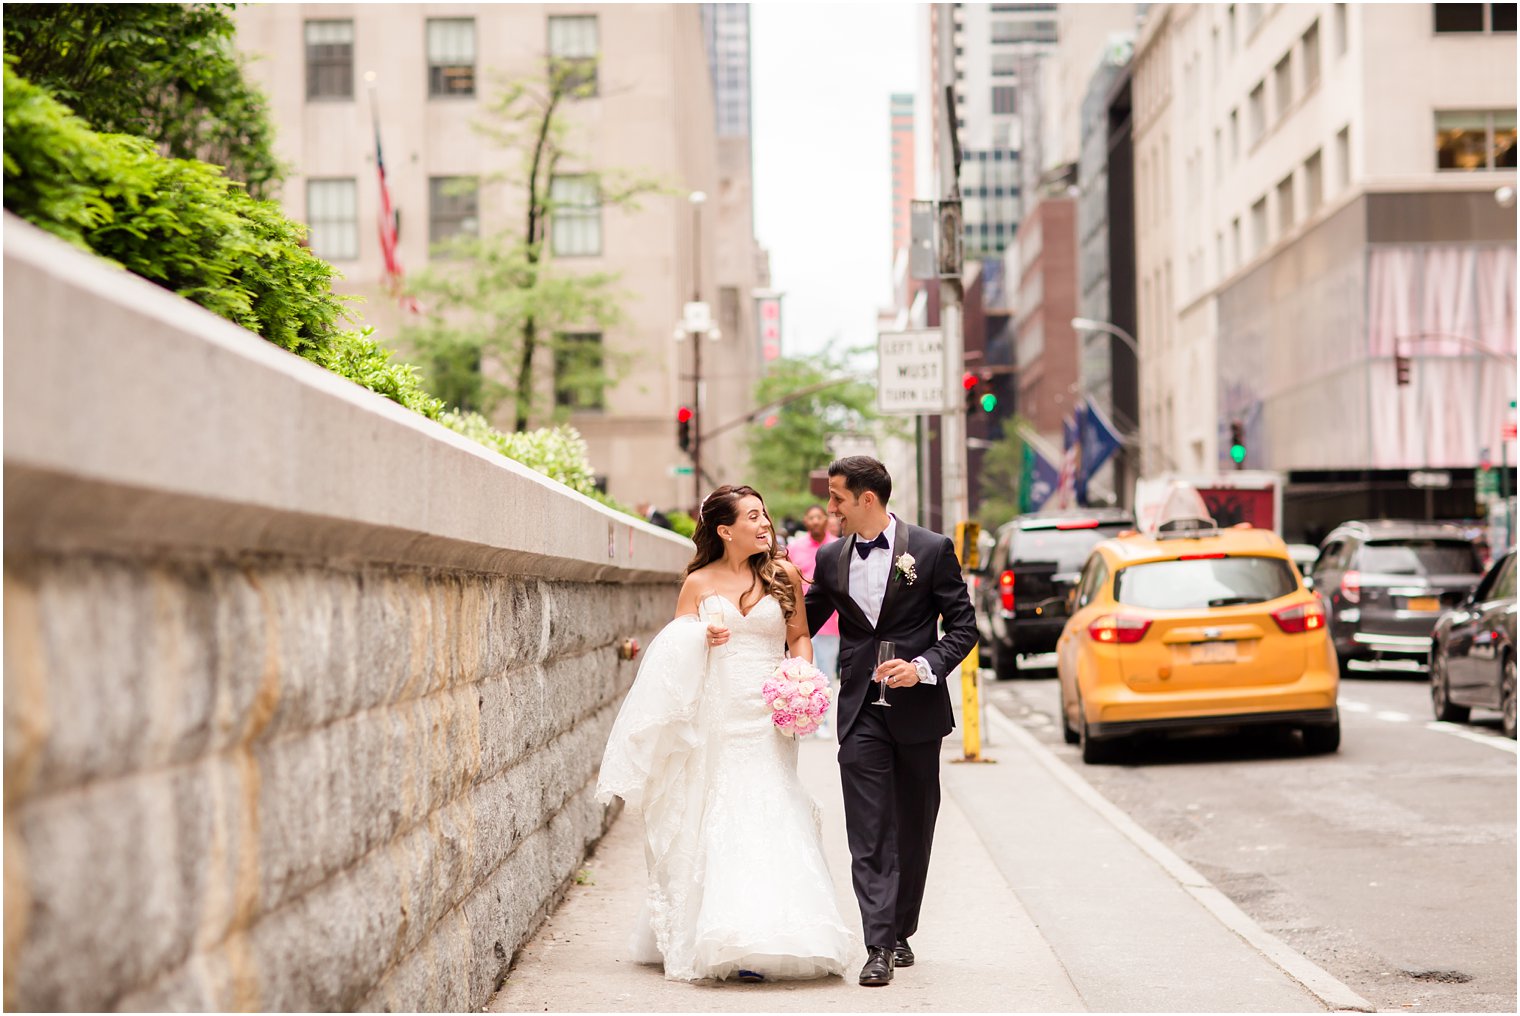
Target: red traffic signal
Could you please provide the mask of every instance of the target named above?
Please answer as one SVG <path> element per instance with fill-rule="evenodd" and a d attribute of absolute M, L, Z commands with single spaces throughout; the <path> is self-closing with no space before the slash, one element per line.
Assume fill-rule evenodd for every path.
<path fill-rule="evenodd" d="M 692 420 L 694 415 L 692 410 L 688 407 L 683 405 L 679 407 L 676 415 L 678 423 L 684 424 L 688 423 Z"/>
<path fill-rule="evenodd" d="M 969 392 L 976 388 L 979 382 L 977 374 L 968 371 L 964 373 L 962 381 L 963 389 Z"/>

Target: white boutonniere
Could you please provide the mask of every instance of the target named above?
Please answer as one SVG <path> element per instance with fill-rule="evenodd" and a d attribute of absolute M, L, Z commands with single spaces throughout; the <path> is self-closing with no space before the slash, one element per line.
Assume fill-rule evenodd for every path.
<path fill-rule="evenodd" d="M 896 572 L 906 585 L 912 585 L 916 580 L 915 560 L 911 554 L 904 552 L 896 559 L 895 566 Z"/>

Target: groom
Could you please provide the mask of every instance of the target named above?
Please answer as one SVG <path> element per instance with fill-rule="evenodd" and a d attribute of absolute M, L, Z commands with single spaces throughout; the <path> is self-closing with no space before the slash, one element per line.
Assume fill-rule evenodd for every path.
<path fill-rule="evenodd" d="M 977 639 L 974 613 L 950 539 L 904 522 L 886 511 L 893 483 L 883 464 L 871 457 L 853 456 L 836 460 L 829 468 L 829 511 L 841 519 L 842 538 L 818 550 L 813 583 L 805 596 L 809 627 L 813 633 L 837 610 L 840 630 L 839 758 L 854 887 L 861 911 L 868 957 L 859 977 L 861 985 L 884 986 L 892 980 L 894 967 L 912 966 L 915 957 L 906 940 L 916 932 L 940 796 L 938 767 L 941 739 L 954 728 L 948 682 Z M 895 642 L 895 659 L 877 667 L 878 642 Z M 873 704 L 880 690 L 884 681 L 889 708 Z"/>

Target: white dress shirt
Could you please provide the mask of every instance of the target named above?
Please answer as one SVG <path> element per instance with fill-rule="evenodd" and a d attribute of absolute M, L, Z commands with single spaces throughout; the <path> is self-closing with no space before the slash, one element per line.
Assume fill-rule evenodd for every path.
<path fill-rule="evenodd" d="M 877 546 L 863 559 L 852 544 L 849 551 L 849 592 L 851 597 L 863 611 L 874 627 L 878 621 L 888 583 L 892 574 L 896 557 L 895 532 L 898 519 L 889 513 L 889 520 L 884 533 L 888 545 L 885 551 Z M 937 684 L 937 677 L 922 656 L 912 661 L 917 669 L 922 683 Z M 856 540 L 862 539 L 857 532 Z"/>

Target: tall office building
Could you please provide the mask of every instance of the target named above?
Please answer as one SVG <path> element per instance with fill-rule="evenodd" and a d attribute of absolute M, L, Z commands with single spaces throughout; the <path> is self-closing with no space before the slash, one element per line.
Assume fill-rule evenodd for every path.
<path fill-rule="evenodd" d="M 703 29 L 715 102 L 715 122 L 719 138 L 741 137 L 749 138 L 752 133 L 749 3 L 703 3 L 701 7 Z"/>
<path fill-rule="evenodd" d="M 236 10 L 239 49 L 251 56 L 250 73 L 269 96 L 279 155 L 294 169 L 280 196 L 287 214 L 310 225 L 312 248 L 344 273 L 343 289 L 366 298 L 357 310 L 389 344 L 396 342 L 405 316 L 385 287 L 378 230 L 380 198 L 372 115 L 380 127 L 389 192 L 400 217 L 399 259 L 409 272 L 450 265 L 430 258 L 431 244 L 455 235 L 512 235 L 522 222 L 521 149 L 504 147 L 475 130 L 503 80 L 541 81 L 546 58 L 584 62 L 594 77 L 593 95 L 573 100 L 564 110 L 567 133 L 551 188 L 563 205 L 550 226 L 545 253 L 563 269 L 616 275 L 624 318 L 604 328 L 589 322 L 572 332 L 585 356 L 600 359 L 619 380 L 604 392 L 589 393 L 558 382 L 565 365 L 545 354 L 540 373 L 562 411 L 587 439 L 593 464 L 612 495 L 628 504 L 694 505 L 694 479 L 674 471 L 690 464 L 677 442 L 677 408 L 693 402 L 693 342 L 671 337 L 694 293 L 711 306 L 722 338 L 703 340 L 703 396 L 696 412 L 703 433 L 745 414 L 759 373 L 757 330 L 749 302 L 758 264 L 751 225 L 747 137 L 719 139 L 701 13 L 695 6 L 599 4 L 556 6 L 481 3 L 448 5 L 252 5 Z M 602 206 L 590 172 L 631 172 L 670 182 L 680 193 L 646 196 L 634 210 Z M 747 453 L 743 428 L 734 427 L 704 446 L 703 458 L 742 475 Z M 699 190 L 708 200 L 696 205 L 688 197 Z"/>
<path fill-rule="evenodd" d="M 892 228 L 892 263 L 895 310 L 900 313 L 911 307 L 913 295 L 918 286 L 908 269 L 908 259 L 911 242 L 911 208 L 915 195 L 914 95 L 899 93 L 890 97 L 891 208 Z"/>
<path fill-rule="evenodd" d="M 940 20 L 930 7 L 931 64 L 934 69 L 934 139 L 938 144 L 941 97 L 946 84 L 954 87 L 956 127 L 962 152 L 960 183 L 962 196 L 965 255 L 968 260 L 984 260 L 1000 254 L 1012 238 L 1023 212 L 1019 176 L 1019 160 L 1025 137 L 1018 110 L 1019 58 L 1050 51 L 1057 41 L 1056 4 L 955 4 L 933 6 L 948 7 L 953 59 L 951 67 L 938 66 Z"/>
<path fill-rule="evenodd" d="M 1142 430 L 1147 433 L 1147 468 L 1202 472 L 1231 468 L 1228 436 L 1235 425 L 1244 432 L 1245 466 L 1287 472 L 1284 512 L 1289 536 L 1310 537 L 1344 518 L 1389 515 L 1470 516 L 1474 511 L 1473 471 L 1486 452 L 1497 462 L 1514 381 L 1516 284 L 1516 28 L 1514 4 L 1169 4 L 1152 7 L 1136 46 L 1133 77 Z M 1410 472 L 1444 471 L 1444 490 L 1409 491 Z M 1407 385 L 1398 384 L 1395 356 L 1411 357 Z"/>

